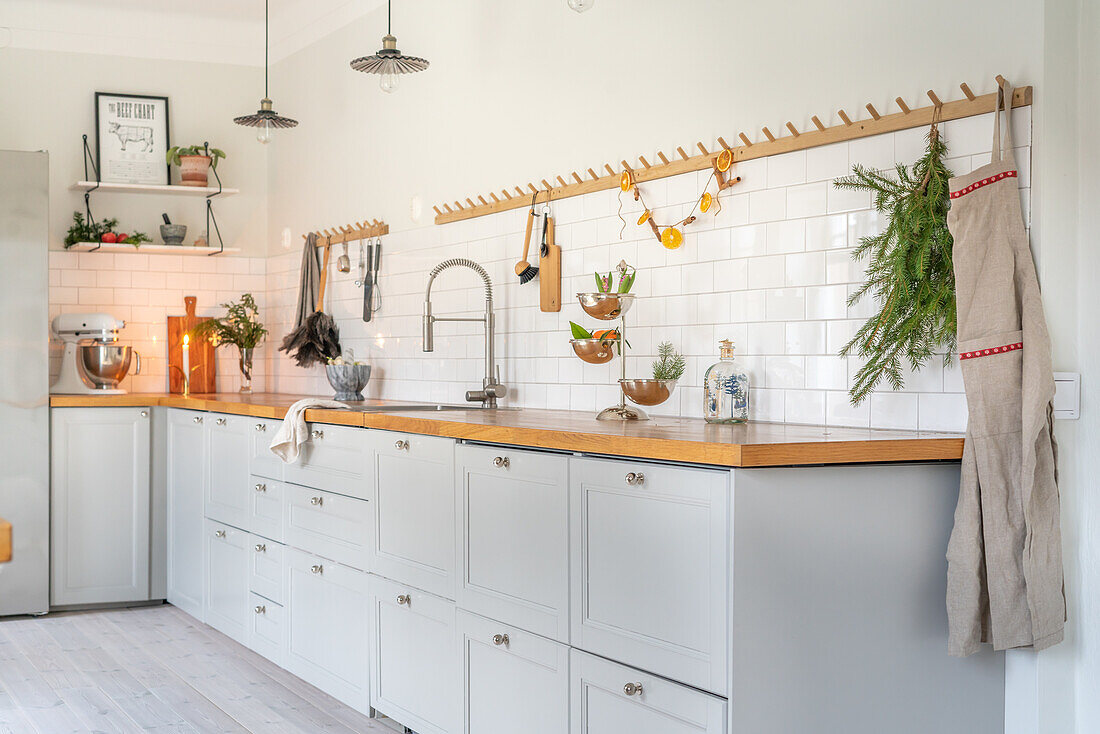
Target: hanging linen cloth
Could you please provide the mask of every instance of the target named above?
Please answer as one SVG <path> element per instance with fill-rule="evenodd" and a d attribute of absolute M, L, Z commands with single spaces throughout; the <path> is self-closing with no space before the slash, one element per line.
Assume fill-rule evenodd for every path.
<path fill-rule="evenodd" d="M 949 654 L 962 657 L 976 652 L 981 642 L 989 642 L 998 650 L 1021 647 L 1047 648 L 1063 639 L 1065 608 L 1055 447 L 1051 430 L 1054 388 L 1051 349 L 1036 272 L 1022 218 L 1011 132 L 1012 87 L 1002 81 L 995 106 L 992 163 L 950 181 L 951 206 L 947 222 L 954 240 L 953 263 L 956 282 L 958 350 L 969 413 L 955 523 L 948 547 L 947 607 L 949 622 Z M 1001 138 L 1001 113 L 1005 119 Z"/>

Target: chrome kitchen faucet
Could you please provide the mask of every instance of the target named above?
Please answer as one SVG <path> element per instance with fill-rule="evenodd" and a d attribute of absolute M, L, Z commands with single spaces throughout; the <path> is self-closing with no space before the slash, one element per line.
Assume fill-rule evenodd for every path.
<path fill-rule="evenodd" d="M 430 271 L 425 296 L 423 318 L 423 352 L 434 352 L 434 323 L 438 321 L 465 322 L 483 322 L 485 329 L 485 372 L 482 389 L 467 391 L 465 397 L 468 402 L 481 402 L 484 408 L 497 408 L 497 399 L 506 396 L 506 386 L 500 382 L 499 366 L 495 365 L 494 346 L 494 334 L 495 318 L 493 308 L 492 282 L 484 268 L 475 262 L 465 258 L 456 258 L 443 261 Z M 442 271 L 457 266 L 467 267 L 478 273 L 484 282 L 485 294 L 485 311 L 482 317 L 437 317 L 432 314 L 431 299 L 431 290 L 434 280 Z"/>

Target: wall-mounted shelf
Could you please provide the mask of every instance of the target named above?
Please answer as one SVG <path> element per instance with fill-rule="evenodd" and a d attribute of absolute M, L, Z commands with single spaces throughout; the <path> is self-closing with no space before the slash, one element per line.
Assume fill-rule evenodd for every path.
<path fill-rule="evenodd" d="M 74 252 L 87 252 L 168 255 L 199 256 L 203 255 L 226 254 L 240 252 L 239 248 L 201 247 L 177 245 L 164 245 L 144 244 L 136 248 L 132 245 L 125 244 L 107 243 L 78 242 L 65 251 Z"/>
<path fill-rule="evenodd" d="M 79 181 L 70 186 L 70 190 L 87 192 L 94 190 L 102 192 L 134 193 L 191 196 L 206 196 L 217 195 L 226 196 L 239 193 L 239 189 L 232 188 L 202 187 L 197 187 L 178 185 L 158 185 L 115 183 L 98 183 L 94 181 Z"/>

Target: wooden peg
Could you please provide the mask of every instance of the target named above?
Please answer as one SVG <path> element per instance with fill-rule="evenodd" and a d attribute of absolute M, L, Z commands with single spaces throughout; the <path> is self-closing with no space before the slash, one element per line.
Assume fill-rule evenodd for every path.
<path fill-rule="evenodd" d="M 761 129 L 765 135 L 770 142 L 775 142 L 775 137 L 766 126 Z"/>
<path fill-rule="evenodd" d="M 838 115 L 842 120 L 846 126 L 850 126 L 853 124 L 851 120 L 847 114 L 843 109 L 838 110 Z"/>
<path fill-rule="evenodd" d="M 745 147 L 751 147 L 753 144 L 743 132 L 739 132 L 738 135 L 741 141 L 744 143 Z"/>
<path fill-rule="evenodd" d="M 372 220 L 375 225 L 380 226 L 385 223 L 377 219 L 374 219 Z"/>
<path fill-rule="evenodd" d="M 787 129 L 790 131 L 793 137 L 797 138 L 800 134 L 796 127 L 789 120 L 786 124 Z"/>
<path fill-rule="evenodd" d="M 512 198 L 511 196 L 506 189 L 502 189 L 502 195 L 506 198 L 504 199 L 509 200 Z"/>
<path fill-rule="evenodd" d="M 812 115 L 811 119 L 817 129 L 822 132 L 826 129 L 824 125 L 816 115 Z"/>
<path fill-rule="evenodd" d="M 709 155 L 709 151 L 707 149 L 701 142 L 697 142 L 697 147 L 703 154 L 704 155 Z"/>
<path fill-rule="evenodd" d="M 658 151 L 657 154 L 658 158 L 662 161 L 662 163 L 667 165 L 669 162 L 668 158 L 665 155 L 662 151 Z"/>
<path fill-rule="evenodd" d="M 498 197 L 494 194 L 496 193 L 490 192 L 489 196 L 491 197 L 494 203 L 499 203 L 500 201 L 499 197 Z"/>
<path fill-rule="evenodd" d="M 536 194 L 540 191 L 533 185 L 534 184 L 529 182 L 528 187 L 533 194 Z"/>
<path fill-rule="evenodd" d="M 449 214 L 453 211 L 449 205 L 445 203 L 444 202 L 443 207 Z"/>
<path fill-rule="evenodd" d="M 1002 75 L 998 74 L 994 77 L 999 86 L 1004 86 L 1007 84 L 1006 81 Z"/>
<path fill-rule="evenodd" d="M 725 150 L 729 150 L 730 147 L 723 137 L 719 136 L 717 140 L 720 146 Z"/>
<path fill-rule="evenodd" d="M 484 198 L 483 196 L 479 195 L 478 196 L 478 200 L 484 205 L 488 205 L 488 203 Z"/>
<path fill-rule="evenodd" d="M 582 178 L 578 175 L 576 171 L 572 171 L 571 175 L 575 181 L 579 184 L 583 182 Z"/>
<path fill-rule="evenodd" d="M 645 159 L 645 157 L 640 155 L 639 158 L 640 161 L 646 169 L 650 168 L 651 166 L 649 162 Z"/>
<path fill-rule="evenodd" d="M 476 206 L 472 200 L 468 197 L 465 200 L 466 202 L 471 208 Z"/>
<path fill-rule="evenodd" d="M 871 103 L 867 103 L 866 108 L 876 122 L 878 120 L 882 117 Z"/>
<path fill-rule="evenodd" d="M 942 103 L 938 97 L 933 90 L 927 90 L 926 94 L 937 108 L 942 107 Z"/>
<path fill-rule="evenodd" d="M 679 155 L 680 155 L 682 159 L 687 160 L 689 157 L 681 146 L 677 146 L 676 150 Z"/>
<path fill-rule="evenodd" d="M 966 97 L 969 101 L 973 101 L 976 98 L 974 94 L 967 84 L 964 82 L 960 84 L 960 87 Z"/>
<path fill-rule="evenodd" d="M 463 207 L 457 200 L 454 202 L 456 209 L 460 210 L 463 210 Z"/>
<path fill-rule="evenodd" d="M 546 179 L 542 179 L 541 182 L 546 189 L 552 191 L 553 187 Z"/>
<path fill-rule="evenodd" d="M 605 163 L 604 166 L 607 171 L 608 171 L 609 175 L 614 176 L 616 175 L 616 171 L 612 168 L 610 164 Z"/>
<path fill-rule="evenodd" d="M 625 159 L 621 161 L 621 164 L 624 169 L 628 171 L 633 172 L 633 170 L 626 161 Z"/>
<path fill-rule="evenodd" d="M 560 175 L 556 177 L 556 179 L 560 184 L 563 187 L 567 185 L 567 183 Z"/>
<path fill-rule="evenodd" d="M 513 188 L 517 193 L 518 196 L 523 197 L 525 196 L 525 193 L 521 187 L 517 186 Z"/>
<path fill-rule="evenodd" d="M 598 180 L 600 178 L 590 166 L 587 170 L 587 172 L 592 179 L 594 180 Z"/>
<path fill-rule="evenodd" d="M 433 206 L 433 208 L 437 215 L 441 216 L 443 213 L 439 208 L 438 206 Z"/>
<path fill-rule="evenodd" d="M 907 115 L 911 113 L 911 110 L 905 102 L 902 97 L 898 96 L 895 101 L 898 105 L 902 112 Z"/>

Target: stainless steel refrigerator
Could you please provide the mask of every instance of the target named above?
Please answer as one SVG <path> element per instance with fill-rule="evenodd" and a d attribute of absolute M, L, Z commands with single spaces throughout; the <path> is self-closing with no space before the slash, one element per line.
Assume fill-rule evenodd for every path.
<path fill-rule="evenodd" d="M 12 523 L 13 551 L 11 562 L 0 564 L 0 615 L 43 613 L 49 610 L 49 461 L 48 268 L 48 153 L 42 152 L 0 151 L 0 516 Z"/>

